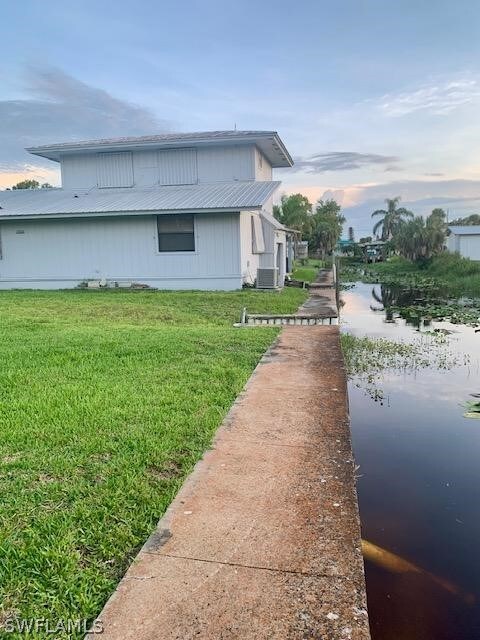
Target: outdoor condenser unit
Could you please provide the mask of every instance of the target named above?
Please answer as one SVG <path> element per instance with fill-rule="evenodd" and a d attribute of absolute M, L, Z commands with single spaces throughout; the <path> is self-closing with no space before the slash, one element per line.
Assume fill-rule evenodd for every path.
<path fill-rule="evenodd" d="M 257 271 L 256 288 L 263 289 L 272 289 L 278 287 L 278 268 L 258 268 Z"/>

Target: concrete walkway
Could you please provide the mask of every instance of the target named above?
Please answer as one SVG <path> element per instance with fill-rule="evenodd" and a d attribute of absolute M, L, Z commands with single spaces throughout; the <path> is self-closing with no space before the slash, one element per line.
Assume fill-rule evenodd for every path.
<path fill-rule="evenodd" d="M 338 312 L 336 294 L 336 288 L 332 269 L 321 269 L 316 279 L 309 287 L 309 297 L 299 309 L 298 313 L 304 315 L 308 315 L 312 317 L 329 318 L 338 317 Z"/>
<path fill-rule="evenodd" d="M 290 639 L 367 640 L 369 636 L 359 525 L 347 407 L 346 384 L 337 326 L 288 327 L 263 359 L 219 430 L 213 446 L 198 464 L 99 617 L 104 626 L 103 640 L 185 640 L 192 639 L 285 640 Z"/>

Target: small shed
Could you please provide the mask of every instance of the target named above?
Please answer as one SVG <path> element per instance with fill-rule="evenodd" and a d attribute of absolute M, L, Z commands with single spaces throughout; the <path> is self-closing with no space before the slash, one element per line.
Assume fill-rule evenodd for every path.
<path fill-rule="evenodd" d="M 480 260 L 480 225 L 453 225 L 448 227 L 449 233 L 447 240 L 447 249 L 452 252 L 458 252 L 462 257 L 474 260 Z"/>

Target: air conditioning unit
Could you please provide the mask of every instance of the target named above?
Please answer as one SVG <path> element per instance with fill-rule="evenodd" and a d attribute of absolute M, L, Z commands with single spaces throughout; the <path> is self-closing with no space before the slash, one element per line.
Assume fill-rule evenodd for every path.
<path fill-rule="evenodd" d="M 256 288 L 261 289 L 272 289 L 277 288 L 278 284 L 278 268 L 257 268 Z"/>

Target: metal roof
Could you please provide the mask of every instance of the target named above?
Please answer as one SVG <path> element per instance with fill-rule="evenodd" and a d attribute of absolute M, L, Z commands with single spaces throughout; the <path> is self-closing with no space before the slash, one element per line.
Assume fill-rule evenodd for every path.
<path fill-rule="evenodd" d="M 46 216 L 55 217 L 140 213 L 145 212 L 166 212 L 187 211 L 191 212 L 220 211 L 232 211 L 260 209 L 279 186 L 281 182 L 257 181 L 155 187 L 148 189 L 126 188 L 114 188 L 83 190 L 48 189 L 0 191 L 0 220 L 5 219 Z"/>
<path fill-rule="evenodd" d="M 290 231 L 290 230 L 277 220 L 274 216 L 267 212 L 263 210 L 261 212 L 261 216 L 270 224 L 275 228 L 279 230 L 286 231 Z"/>
<path fill-rule="evenodd" d="M 229 131 L 215 131 L 184 133 L 168 133 L 136 137 L 126 137 L 80 141 L 70 141 L 27 148 L 30 153 L 56 161 L 60 161 L 61 156 L 73 153 L 147 149 L 152 147 L 157 149 L 166 148 L 193 147 L 223 144 L 255 144 L 264 154 L 274 168 L 281 167 L 290 167 L 294 162 L 276 131 L 243 131 L 231 130 Z"/>
<path fill-rule="evenodd" d="M 454 225 L 452 226 L 448 226 L 448 229 L 455 235 L 476 235 L 480 234 L 480 225 Z"/>

